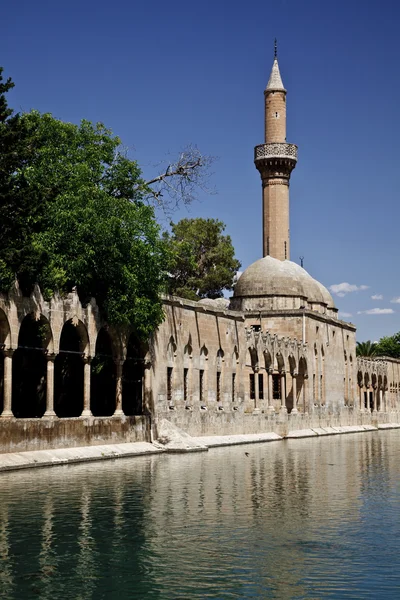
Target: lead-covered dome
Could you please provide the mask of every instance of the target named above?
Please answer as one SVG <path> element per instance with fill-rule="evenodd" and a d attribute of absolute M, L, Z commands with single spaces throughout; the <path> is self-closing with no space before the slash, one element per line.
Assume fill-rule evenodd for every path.
<path fill-rule="evenodd" d="M 311 277 L 307 271 L 295 263 L 287 260 L 283 261 L 267 256 L 256 261 L 247 268 L 240 277 L 234 289 L 234 295 L 231 302 L 231 308 L 239 310 L 258 310 L 263 309 L 272 310 L 276 309 L 308 307 L 319 311 L 329 309 L 336 311 L 333 300 L 328 290 L 320 283 Z"/>

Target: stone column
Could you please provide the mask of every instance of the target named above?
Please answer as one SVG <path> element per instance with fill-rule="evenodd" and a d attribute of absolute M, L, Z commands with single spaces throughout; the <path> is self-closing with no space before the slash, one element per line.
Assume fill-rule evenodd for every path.
<path fill-rule="evenodd" d="M 254 386 L 255 394 L 254 403 L 254 407 L 255 409 L 258 408 L 259 394 L 259 382 L 258 375 L 259 371 L 257 367 L 254 370 Z"/>
<path fill-rule="evenodd" d="M 112 416 L 119 416 L 124 415 L 122 408 L 122 377 L 124 361 L 121 359 L 115 359 L 116 371 L 116 388 L 115 411 Z"/>
<path fill-rule="evenodd" d="M 267 370 L 268 376 L 268 409 L 270 412 L 274 412 L 273 397 L 273 371 L 271 368 L 268 372 Z"/>
<path fill-rule="evenodd" d="M 383 412 L 384 411 L 383 402 L 383 395 L 382 388 L 380 388 L 379 391 L 379 412 Z"/>
<path fill-rule="evenodd" d="M 308 414 L 308 410 L 307 399 L 309 400 L 309 379 L 308 375 L 304 375 L 303 388 L 303 410 L 304 414 Z"/>
<path fill-rule="evenodd" d="M 285 371 L 281 371 L 280 376 L 281 374 L 281 411 L 287 411 L 286 406 L 286 394 L 285 375 Z"/>
<path fill-rule="evenodd" d="M 49 355 L 46 355 L 47 364 L 46 385 L 46 411 L 43 415 L 51 417 L 56 416 L 54 409 L 54 362 L 56 357 L 53 353 Z"/>
<path fill-rule="evenodd" d="M 93 416 L 90 407 L 90 392 L 91 370 L 91 357 L 88 356 L 83 358 L 84 364 L 84 403 L 83 410 L 81 416 L 84 417 L 88 417 Z"/>
<path fill-rule="evenodd" d="M 373 411 L 374 413 L 377 412 L 377 391 L 376 387 L 373 387 Z"/>
<path fill-rule="evenodd" d="M 364 412 L 364 391 L 362 386 L 359 386 L 359 406 L 360 412 Z"/>
<path fill-rule="evenodd" d="M 293 403 L 293 407 L 291 412 L 292 414 L 296 414 L 298 413 L 297 404 L 297 387 L 296 383 L 297 373 L 295 372 L 293 373 L 292 374 L 292 389 Z"/>
<path fill-rule="evenodd" d="M 9 349 L 4 351 L 4 389 L 3 396 L 4 400 L 3 407 L 3 411 L 0 418 L 13 418 L 12 407 L 12 359 L 14 351 L 13 349 Z"/>

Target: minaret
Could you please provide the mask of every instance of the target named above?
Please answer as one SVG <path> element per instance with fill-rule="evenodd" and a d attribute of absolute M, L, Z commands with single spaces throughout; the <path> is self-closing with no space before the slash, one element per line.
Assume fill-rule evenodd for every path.
<path fill-rule="evenodd" d="M 283 85 L 278 65 L 276 39 L 275 41 L 274 60 L 270 77 L 264 93 L 265 99 L 265 143 L 255 147 L 255 164 L 261 175 L 263 194 L 263 209 L 262 213 L 263 225 L 263 257 L 268 255 L 281 260 L 290 259 L 289 214 L 289 182 L 291 173 L 297 162 L 297 145 L 286 143 L 286 91 Z"/>

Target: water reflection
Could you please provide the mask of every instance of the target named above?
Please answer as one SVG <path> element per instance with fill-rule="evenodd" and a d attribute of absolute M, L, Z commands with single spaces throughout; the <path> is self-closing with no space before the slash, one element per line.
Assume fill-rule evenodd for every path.
<path fill-rule="evenodd" d="M 0 597 L 9 599 L 32 598 L 48 599 L 66 597 L 84 600 L 107 598 L 173 599 L 204 598 L 397 598 L 400 584 L 399 466 L 400 432 L 394 431 L 218 449 L 202 454 L 158 456 L 5 474 L 1 474 L 0 531 Z"/>

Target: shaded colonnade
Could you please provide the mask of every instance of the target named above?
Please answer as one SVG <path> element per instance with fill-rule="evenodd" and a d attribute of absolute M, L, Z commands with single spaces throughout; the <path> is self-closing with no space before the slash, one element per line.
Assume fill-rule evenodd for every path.
<path fill-rule="evenodd" d="M 112 341 L 110 336 L 104 327 L 99 330 L 96 342 L 95 355 L 91 363 L 91 400 L 90 405 L 91 411 L 94 416 L 109 416 L 113 415 L 116 409 L 116 380 L 118 364 L 114 361 Z"/>
<path fill-rule="evenodd" d="M 86 329 L 80 320 L 76 325 L 70 320 L 64 324 L 61 334 L 59 354 L 55 357 L 54 366 L 54 411 L 58 417 L 78 417 L 83 413 L 84 409 L 90 413 L 89 405 L 90 399 L 90 359 L 83 355 L 88 345 L 88 337 Z M 87 398 L 87 392 L 89 392 L 89 398 Z"/>
<path fill-rule="evenodd" d="M 46 410 L 47 364 L 46 353 L 51 340 L 51 332 L 48 322 L 42 315 L 37 320 L 33 314 L 28 314 L 23 320 L 20 327 L 18 339 L 18 347 L 13 354 L 12 365 L 12 412 L 16 418 L 39 418 L 43 416 Z"/>

